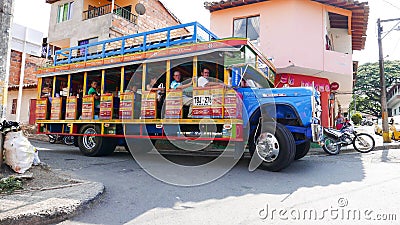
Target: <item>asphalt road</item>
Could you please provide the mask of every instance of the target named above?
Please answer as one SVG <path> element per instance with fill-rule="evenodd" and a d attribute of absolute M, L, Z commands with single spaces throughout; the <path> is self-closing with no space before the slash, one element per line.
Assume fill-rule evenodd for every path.
<path fill-rule="evenodd" d="M 109 157 L 93 158 L 82 156 L 77 148 L 63 145 L 53 145 L 42 142 L 32 142 L 39 147 L 41 160 L 47 163 L 53 168 L 77 177 L 103 183 L 106 188 L 105 193 L 97 203 L 74 217 L 60 224 L 228 224 L 373 224 L 399 224 L 400 216 L 400 150 L 377 151 L 366 154 L 352 153 L 333 156 L 318 155 L 308 156 L 294 163 L 283 171 L 276 173 L 259 170 L 248 172 L 249 159 L 243 159 L 223 177 L 213 182 L 195 187 L 182 187 L 170 185 L 156 179 L 146 173 L 132 158 L 128 152 L 118 152 Z M 210 159 L 202 157 L 175 156 L 169 158 L 185 164 L 197 164 Z"/>

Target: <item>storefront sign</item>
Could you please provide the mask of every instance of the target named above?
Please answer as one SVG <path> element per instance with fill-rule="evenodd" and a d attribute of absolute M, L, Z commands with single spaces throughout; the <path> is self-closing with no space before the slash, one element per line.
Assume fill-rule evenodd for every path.
<path fill-rule="evenodd" d="M 339 87 L 339 83 L 335 82 L 331 83 L 330 86 L 331 90 L 335 91 L 339 89 L 340 85 Z"/>

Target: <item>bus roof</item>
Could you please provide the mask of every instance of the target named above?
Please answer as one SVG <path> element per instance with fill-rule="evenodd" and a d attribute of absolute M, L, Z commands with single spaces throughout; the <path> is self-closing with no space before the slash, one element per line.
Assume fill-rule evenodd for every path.
<path fill-rule="evenodd" d="M 101 69 L 106 69 L 112 67 L 158 61 L 169 59 L 181 58 L 205 54 L 217 51 L 239 51 L 245 44 L 257 55 L 259 60 L 266 64 L 274 70 L 276 70 L 272 63 L 263 56 L 260 51 L 244 38 L 233 38 L 219 39 L 217 36 L 197 22 L 195 22 L 174 26 L 125 36 L 88 44 L 55 51 L 54 66 L 37 70 L 37 77 L 42 77 L 60 75 L 79 72 Z"/>

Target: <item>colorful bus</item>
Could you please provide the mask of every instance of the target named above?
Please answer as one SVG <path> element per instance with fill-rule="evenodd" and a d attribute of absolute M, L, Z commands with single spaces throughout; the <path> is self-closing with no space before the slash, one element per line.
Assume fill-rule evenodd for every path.
<path fill-rule="evenodd" d="M 245 38 L 231 38 L 221 39 L 198 23 L 194 22 L 126 36 L 56 51 L 54 66 L 38 70 L 38 96 L 36 114 L 39 133 L 67 135 L 75 136 L 75 144 L 85 156 L 101 156 L 113 153 L 117 145 L 128 146 L 130 152 L 148 152 L 158 146 L 156 142 L 169 143 L 204 144 L 206 150 L 215 145 L 224 146 L 221 151 L 232 150 L 235 157 L 240 157 L 247 147 L 251 156 L 261 159 L 261 168 L 272 171 L 278 171 L 286 167 L 294 160 L 304 157 L 310 149 L 310 141 L 319 142 L 321 135 L 319 93 L 312 88 L 277 88 L 273 86 L 276 70 L 272 63 Z"/>

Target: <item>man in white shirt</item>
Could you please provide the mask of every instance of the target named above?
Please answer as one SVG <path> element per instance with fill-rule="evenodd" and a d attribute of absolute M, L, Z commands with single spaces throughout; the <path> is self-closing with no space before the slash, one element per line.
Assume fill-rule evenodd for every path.
<path fill-rule="evenodd" d="M 198 81 L 197 86 L 199 87 L 203 87 L 220 86 L 226 86 L 222 83 L 216 82 L 212 82 L 208 80 L 208 78 L 210 74 L 210 70 L 206 67 L 205 66 L 202 70 L 201 75 L 202 76 L 198 78 Z"/>
<path fill-rule="evenodd" d="M 181 79 L 181 75 L 180 71 L 174 71 L 173 74 L 173 80 L 170 85 L 171 90 L 172 89 L 175 89 L 182 90 L 192 86 L 192 80 L 191 82 L 186 84 L 182 84 Z M 182 96 L 183 104 L 184 105 L 189 107 L 188 117 L 190 118 L 192 115 L 192 98 L 187 96 L 183 94 Z"/>

